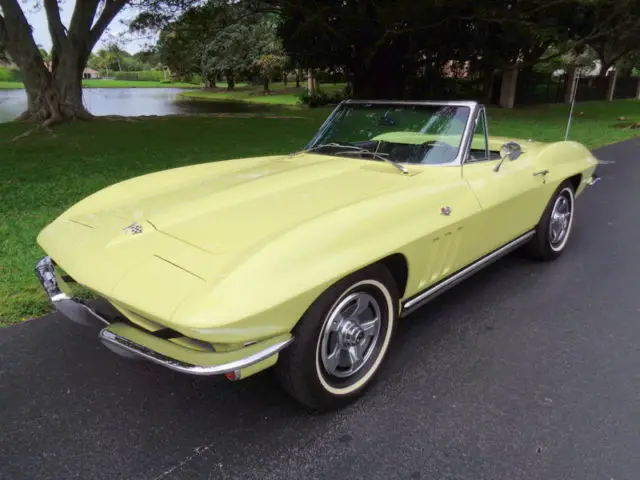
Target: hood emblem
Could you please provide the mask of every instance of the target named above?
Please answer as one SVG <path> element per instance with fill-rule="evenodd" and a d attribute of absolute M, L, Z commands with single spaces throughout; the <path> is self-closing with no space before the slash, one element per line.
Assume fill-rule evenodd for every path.
<path fill-rule="evenodd" d="M 140 224 L 136 223 L 134 223 L 122 229 L 124 230 L 122 231 L 126 233 L 130 233 L 133 235 L 135 235 L 143 233 L 143 228 Z"/>
<path fill-rule="evenodd" d="M 451 213 L 451 208 L 448 206 L 446 206 L 441 208 L 440 213 L 445 216 L 449 216 Z"/>

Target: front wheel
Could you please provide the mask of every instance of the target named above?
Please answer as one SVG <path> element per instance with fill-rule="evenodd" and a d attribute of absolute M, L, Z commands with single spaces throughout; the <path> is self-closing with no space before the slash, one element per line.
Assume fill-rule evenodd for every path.
<path fill-rule="evenodd" d="M 527 253 L 532 257 L 539 260 L 550 261 L 557 259 L 565 249 L 567 244 L 573 227 L 575 204 L 575 195 L 573 185 L 567 181 L 560 185 L 549 202 L 537 227 L 533 238 L 526 248 Z"/>
<path fill-rule="evenodd" d="M 396 284 L 388 270 L 383 265 L 375 265 L 343 279 L 332 286 L 319 297 L 303 316 L 294 330 L 295 341 L 281 353 L 275 368 L 276 375 L 284 389 L 297 401 L 312 409 L 325 410 L 344 406 L 358 398 L 372 382 L 382 363 L 388 350 L 398 317 L 399 303 Z"/>

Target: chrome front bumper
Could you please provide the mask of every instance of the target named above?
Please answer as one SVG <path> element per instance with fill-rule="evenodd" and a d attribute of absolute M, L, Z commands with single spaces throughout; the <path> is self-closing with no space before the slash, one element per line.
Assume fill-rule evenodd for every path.
<path fill-rule="evenodd" d="M 98 335 L 104 345 L 114 352 L 124 357 L 136 359 L 142 358 L 153 362 L 175 371 L 192 375 L 205 376 L 219 375 L 233 373 L 233 379 L 239 379 L 244 376 L 239 372 L 252 366 L 269 359 L 282 350 L 292 342 L 293 338 L 284 340 L 239 360 L 217 365 L 197 365 L 181 361 L 170 357 L 162 353 L 138 344 L 126 338 L 103 328 Z"/>
<path fill-rule="evenodd" d="M 82 301 L 81 299 L 73 298 L 67 283 L 62 277 L 57 275 L 54 263 L 49 256 L 43 258 L 36 264 L 35 273 L 39 280 L 49 299 L 57 311 L 76 323 L 84 325 L 109 324 L 109 321 L 96 312 L 92 307 Z"/>
<path fill-rule="evenodd" d="M 55 310 L 74 322 L 84 325 L 99 325 L 103 327 L 98 335 L 103 344 L 112 351 L 124 357 L 134 359 L 145 359 L 161 365 L 172 370 L 193 375 L 217 375 L 226 374 L 228 378 L 236 380 L 260 370 L 259 365 L 275 364 L 276 355 L 293 341 L 293 337 L 287 335 L 253 344 L 243 348 L 247 355 L 240 358 L 229 358 L 238 352 L 199 352 L 166 340 L 136 326 L 117 322 L 113 323 L 81 299 L 74 298 L 68 284 L 70 279 L 58 274 L 54 263 L 49 256 L 43 258 L 36 264 L 35 273 Z M 201 359 L 200 364 L 184 361 L 184 357 Z M 136 342 L 127 336 L 142 340 Z M 155 348 L 148 347 L 153 344 Z"/>
<path fill-rule="evenodd" d="M 601 180 L 600 176 L 594 173 L 586 182 L 588 186 L 592 186 L 599 182 Z"/>

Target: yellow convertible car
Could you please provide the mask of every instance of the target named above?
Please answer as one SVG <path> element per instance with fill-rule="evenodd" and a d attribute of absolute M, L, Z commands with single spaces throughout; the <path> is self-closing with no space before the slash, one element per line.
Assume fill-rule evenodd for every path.
<path fill-rule="evenodd" d="M 558 258 L 568 245 L 578 196 L 599 179 L 595 172 L 599 162 L 583 144 L 567 141 L 548 143 L 491 136 L 485 108 L 476 102 L 342 101 L 303 150 L 292 154 L 212 162 L 153 173 L 112 185 L 75 204 L 40 232 L 37 241 L 47 254 L 36 266 L 36 275 L 57 311 L 79 323 L 100 325 L 99 338 L 108 348 L 125 357 L 146 359 L 179 372 L 197 375 L 223 375 L 237 381 L 271 367 L 282 386 L 299 402 L 314 409 L 338 408 L 359 397 L 374 379 L 390 349 L 398 320 L 501 256 L 517 249 L 546 262 Z M 107 301 L 119 314 L 107 316 L 77 294 L 79 288 Z"/>

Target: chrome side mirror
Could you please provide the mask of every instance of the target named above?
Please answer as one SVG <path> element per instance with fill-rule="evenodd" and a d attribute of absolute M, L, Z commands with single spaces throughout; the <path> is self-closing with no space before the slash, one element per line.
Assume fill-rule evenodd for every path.
<path fill-rule="evenodd" d="M 522 153 L 522 148 L 518 143 L 513 141 L 509 141 L 502 145 L 500 152 L 501 159 L 497 166 L 495 167 L 494 171 L 498 172 L 501 167 L 503 163 L 507 158 L 512 161 L 518 158 Z"/>

